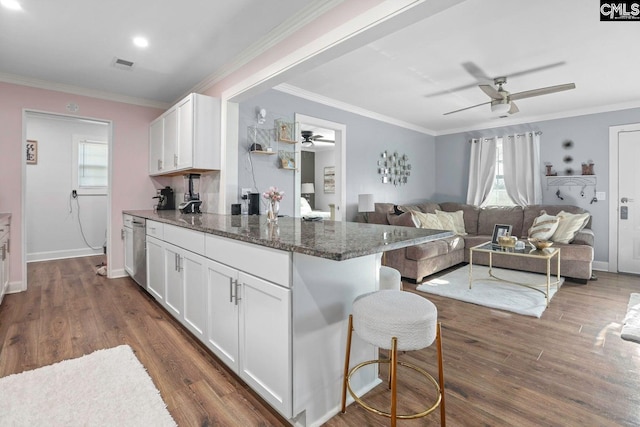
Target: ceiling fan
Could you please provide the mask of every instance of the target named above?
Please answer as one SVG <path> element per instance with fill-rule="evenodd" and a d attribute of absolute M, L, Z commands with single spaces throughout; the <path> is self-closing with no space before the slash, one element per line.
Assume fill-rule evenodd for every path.
<path fill-rule="evenodd" d="M 552 86 L 525 91 L 512 94 L 505 90 L 503 86 L 507 81 L 507 77 L 499 77 L 494 79 L 494 83 L 497 88 L 488 84 L 482 84 L 478 85 L 482 91 L 486 93 L 492 100 L 483 103 L 444 113 L 444 115 L 447 115 L 463 111 L 480 106 L 490 104 L 492 112 L 502 117 L 507 117 L 504 115 L 517 113 L 519 110 L 517 106 L 513 101 L 532 97 L 544 95 L 567 90 L 575 89 L 575 84 L 571 83 Z"/>
<path fill-rule="evenodd" d="M 316 142 L 336 143 L 335 142 L 334 140 L 326 139 L 321 135 L 314 135 L 312 131 L 308 131 L 302 130 L 301 134 L 303 138 L 302 144 L 304 147 L 308 147 L 313 146 L 315 142 Z"/>

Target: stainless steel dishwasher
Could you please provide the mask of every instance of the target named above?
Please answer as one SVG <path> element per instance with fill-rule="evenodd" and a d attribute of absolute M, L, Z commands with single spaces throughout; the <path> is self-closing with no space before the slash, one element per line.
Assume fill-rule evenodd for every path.
<path fill-rule="evenodd" d="M 142 287 L 146 289 L 147 287 L 146 260 L 146 221 L 144 218 L 134 217 L 132 222 L 133 234 L 133 279 Z"/>

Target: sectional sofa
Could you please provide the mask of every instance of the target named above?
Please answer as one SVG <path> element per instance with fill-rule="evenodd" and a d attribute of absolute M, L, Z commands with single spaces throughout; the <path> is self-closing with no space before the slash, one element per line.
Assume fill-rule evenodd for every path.
<path fill-rule="evenodd" d="M 586 214 L 585 210 L 579 207 L 564 205 L 535 205 L 524 207 L 493 207 L 481 208 L 466 204 L 449 202 L 439 203 L 428 202 L 410 206 L 399 206 L 388 203 L 376 203 L 375 211 L 359 219 L 371 223 L 414 227 L 418 226 L 429 227 L 416 222 L 421 213 L 441 214 L 447 212 L 458 218 L 462 217 L 465 229 L 452 237 L 387 252 L 385 262 L 389 266 L 398 269 L 402 276 L 420 282 L 427 276 L 455 265 L 469 261 L 469 248 L 491 240 L 495 224 L 505 224 L 513 226 L 511 234 L 525 240 L 535 220 L 545 213 L 551 217 L 563 212 L 571 214 Z M 583 226 L 568 243 L 555 242 L 553 246 L 561 248 L 561 276 L 585 284 L 592 276 L 594 234 L 590 228 L 591 222 L 589 215 L 581 215 L 587 218 Z M 521 257 L 493 256 L 493 266 L 542 273 L 546 272 L 546 265 L 544 261 Z M 474 263 L 488 265 L 488 254 L 474 253 Z M 556 262 L 552 261 L 552 272 L 556 267 Z"/>

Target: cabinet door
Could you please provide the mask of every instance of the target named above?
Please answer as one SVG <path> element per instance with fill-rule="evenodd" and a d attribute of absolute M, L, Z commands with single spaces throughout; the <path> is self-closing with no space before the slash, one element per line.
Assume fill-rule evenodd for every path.
<path fill-rule="evenodd" d="M 191 97 L 187 97 L 177 106 L 178 116 L 178 131 L 177 146 L 176 150 L 177 154 L 177 162 L 176 166 L 177 170 L 189 168 L 193 166 L 194 136 L 194 104 Z"/>
<path fill-rule="evenodd" d="M 281 413 L 288 417 L 292 417 L 292 375 L 291 342 L 291 290 L 244 273 L 239 273 L 239 280 L 241 284 L 239 333 L 240 377 Z"/>
<path fill-rule="evenodd" d="M 151 236 L 146 236 L 147 270 L 147 290 L 156 300 L 165 305 L 165 279 L 164 272 L 165 268 L 164 257 L 164 242 Z"/>
<path fill-rule="evenodd" d="M 149 143 L 149 174 L 154 175 L 162 172 L 164 166 L 163 163 L 163 119 L 159 118 L 150 124 Z"/>
<path fill-rule="evenodd" d="M 184 325 L 201 341 L 205 340 L 207 327 L 207 288 L 205 258 L 189 251 L 182 250 L 180 264 L 183 276 L 184 290 Z"/>
<path fill-rule="evenodd" d="M 123 228 L 124 234 L 124 266 L 125 270 L 130 276 L 134 276 L 133 253 L 134 252 L 133 245 L 133 232 L 132 228 L 125 227 Z"/>
<path fill-rule="evenodd" d="M 239 288 L 237 278 L 237 270 L 210 260 L 207 263 L 207 278 L 208 324 L 206 344 L 221 360 L 235 372 L 238 373 L 238 319 L 239 301 L 237 297 Z"/>
<path fill-rule="evenodd" d="M 182 322 L 183 320 L 183 300 L 184 288 L 180 253 L 181 249 L 165 242 L 163 250 L 164 256 L 164 260 L 165 300 L 165 306 L 175 318 Z"/>
<path fill-rule="evenodd" d="M 163 124 L 163 168 L 162 172 L 168 172 L 176 169 L 177 161 L 177 136 L 178 128 L 177 109 L 175 109 L 168 111 L 164 117 Z"/>

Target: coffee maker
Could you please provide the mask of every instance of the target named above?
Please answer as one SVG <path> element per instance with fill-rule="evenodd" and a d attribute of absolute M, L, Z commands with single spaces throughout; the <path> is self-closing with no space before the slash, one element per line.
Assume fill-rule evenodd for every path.
<path fill-rule="evenodd" d="M 200 208 L 202 202 L 200 199 L 199 191 L 200 181 L 200 174 L 185 174 L 184 177 L 185 185 L 184 202 L 179 204 L 178 208 L 183 213 L 201 213 Z"/>
<path fill-rule="evenodd" d="M 167 185 L 165 188 L 157 190 L 157 195 L 152 198 L 154 199 L 158 199 L 158 202 L 156 206 L 156 210 L 175 210 L 175 203 L 174 192 L 172 188 Z"/>

